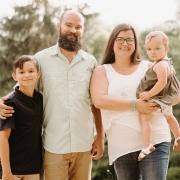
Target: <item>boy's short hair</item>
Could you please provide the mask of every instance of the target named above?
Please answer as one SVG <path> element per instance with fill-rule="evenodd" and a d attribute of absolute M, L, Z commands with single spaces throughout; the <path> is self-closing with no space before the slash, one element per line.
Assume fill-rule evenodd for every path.
<path fill-rule="evenodd" d="M 168 37 L 164 32 L 160 31 L 153 31 L 151 32 L 146 36 L 145 41 L 149 40 L 149 41 L 154 37 L 160 35 L 161 35 L 163 41 L 166 47 L 167 45 L 168 47 L 169 42 L 169 38 Z"/>
<path fill-rule="evenodd" d="M 22 69 L 25 62 L 32 61 L 33 61 L 35 66 L 37 70 L 38 71 L 39 71 L 39 67 L 37 62 L 34 57 L 35 56 L 29 55 L 23 55 L 14 60 L 13 65 L 13 70 L 14 74 L 17 68 Z"/>

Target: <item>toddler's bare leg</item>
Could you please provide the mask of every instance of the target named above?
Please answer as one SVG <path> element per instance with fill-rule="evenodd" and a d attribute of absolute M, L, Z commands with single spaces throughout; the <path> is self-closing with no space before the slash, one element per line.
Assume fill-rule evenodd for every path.
<path fill-rule="evenodd" d="M 172 115 L 165 115 L 167 121 L 173 134 L 176 140 L 178 137 L 180 137 L 180 133 L 179 124 L 176 118 Z"/>
<path fill-rule="evenodd" d="M 180 131 L 178 122 L 174 116 L 172 115 L 165 115 L 166 118 L 168 123 L 169 123 L 170 128 L 175 138 L 175 141 L 173 147 L 173 151 L 177 152 L 180 151 Z"/>
<path fill-rule="evenodd" d="M 151 143 L 152 132 L 151 127 L 150 121 L 152 120 L 153 116 L 153 114 L 145 114 L 141 113 L 139 114 L 142 131 L 142 134 L 144 146 L 144 148 L 147 148 Z"/>

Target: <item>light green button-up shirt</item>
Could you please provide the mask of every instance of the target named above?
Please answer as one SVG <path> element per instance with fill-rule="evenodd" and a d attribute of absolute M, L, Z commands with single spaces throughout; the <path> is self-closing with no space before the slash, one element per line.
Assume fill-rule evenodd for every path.
<path fill-rule="evenodd" d="M 59 154 L 63 154 L 73 152 L 84 152 L 90 150 L 92 147 L 94 131 L 94 124 L 90 106 L 91 103 L 89 85 L 91 76 L 94 69 L 97 65 L 96 59 L 90 54 L 81 50 L 77 54 L 74 58 L 70 64 L 65 56 L 61 53 L 57 43 L 56 45 L 44 50 L 43 50 L 34 55 L 39 64 L 41 72 L 41 77 L 37 85 L 37 90 L 43 94 L 44 113 L 43 132 L 43 144 L 45 149 L 50 152 Z"/>

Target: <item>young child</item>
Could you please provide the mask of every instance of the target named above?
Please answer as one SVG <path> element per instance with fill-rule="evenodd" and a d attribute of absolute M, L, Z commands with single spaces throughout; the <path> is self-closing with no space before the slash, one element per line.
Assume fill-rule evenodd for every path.
<path fill-rule="evenodd" d="M 19 86 L 16 87 L 13 93 L 7 101 L 5 101 L 5 104 L 13 107 L 15 111 L 11 117 L 9 117 L 5 120 L 0 120 L 0 179 L 4 180 L 6 179 L 11 180 L 17 179 L 22 180 L 39 180 L 39 176 L 41 168 L 42 160 L 42 143 L 41 136 L 42 124 L 43 102 L 42 95 L 35 90 L 34 89 L 37 80 L 40 76 L 40 72 L 36 61 L 33 56 L 23 55 L 16 59 L 13 64 L 13 72 L 12 76 L 14 80 L 18 82 Z"/>
<path fill-rule="evenodd" d="M 168 38 L 166 34 L 161 31 L 153 31 L 146 36 L 145 43 L 146 48 L 148 57 L 154 61 L 153 65 L 150 62 L 150 67 L 141 81 L 139 87 L 138 85 L 136 96 L 143 100 L 147 100 L 151 102 L 155 102 L 159 105 L 169 124 L 171 130 L 175 136 L 174 151 L 180 151 L 180 143 L 178 144 L 180 138 L 180 134 L 179 125 L 176 119 L 172 113 L 172 105 L 178 98 L 178 103 L 180 98 L 179 94 L 180 90 L 179 80 L 175 77 L 175 71 L 171 59 L 167 57 L 168 47 Z M 150 153 L 156 149 L 151 143 L 151 128 L 150 121 L 153 117 L 153 114 L 144 114 L 140 113 L 140 121 L 142 128 L 142 132 L 144 147 L 141 151 L 138 158 L 139 162 L 141 160 Z"/>

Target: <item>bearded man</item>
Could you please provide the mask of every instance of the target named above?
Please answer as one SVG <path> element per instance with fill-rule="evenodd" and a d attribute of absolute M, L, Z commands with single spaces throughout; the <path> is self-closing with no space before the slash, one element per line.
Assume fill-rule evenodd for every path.
<path fill-rule="evenodd" d="M 100 111 L 91 104 L 91 100 L 89 86 L 90 81 L 93 70 L 97 66 L 97 62 L 94 56 L 82 50 L 82 37 L 84 29 L 84 18 L 78 11 L 70 10 L 63 13 L 57 25 L 57 29 L 59 33 L 58 43 L 54 46 L 43 50 L 35 54 L 35 58 L 38 62 L 42 74 L 40 79 L 37 84 L 37 90 L 43 94 L 44 116 L 42 140 L 43 138 L 44 156 L 44 180 L 91 180 L 91 175 L 92 159 L 96 160 L 102 157 L 104 149 L 104 134 L 102 126 Z M 1 113 L 0 118 L 10 116 L 13 111 L 9 108 L 1 103 L 1 108 L 0 109 Z M 94 141 L 94 121 L 96 126 L 97 135 Z M 4 107 L 5 111 L 2 110 Z"/>

